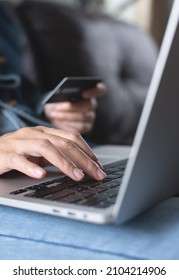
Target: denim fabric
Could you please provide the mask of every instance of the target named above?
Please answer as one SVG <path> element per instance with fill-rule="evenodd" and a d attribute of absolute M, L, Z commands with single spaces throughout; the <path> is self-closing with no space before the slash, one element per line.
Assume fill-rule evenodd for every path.
<path fill-rule="evenodd" d="M 10 108 L 6 108 L 0 103 L 0 117 L 2 117 L 0 129 L 0 135 L 4 134 L 5 132 L 9 132 L 17 129 L 17 127 L 23 127 L 19 123 L 26 123 L 26 125 L 50 125 L 42 119 L 37 113 L 37 109 L 41 104 L 40 99 L 41 93 L 38 87 L 31 82 L 23 73 L 22 62 L 22 51 L 23 47 L 22 40 L 23 35 L 21 31 L 20 27 L 17 23 L 12 12 L 7 5 L 6 1 L 0 1 L 0 56 L 4 59 L 2 63 L 0 63 L 0 101 L 7 103 L 12 100 L 17 102 L 17 105 Z M 10 117 L 8 117 L 13 115 L 16 116 L 12 122 Z M 10 113 L 4 114 L 6 110 L 12 111 Z"/>
<path fill-rule="evenodd" d="M 14 20 L 11 13 L 7 7 L 5 1 L 0 1 L 0 55 L 4 57 L 5 57 L 5 63 L 1 63 L 0 66 L 0 73 L 4 75 L 11 73 L 13 73 L 17 75 L 20 75 L 21 69 L 20 65 L 21 53 L 20 34 L 19 29 Z"/>
<path fill-rule="evenodd" d="M 179 232 L 179 198 L 173 198 L 164 202 L 137 218 L 121 226 L 113 224 L 107 225 L 99 225 L 65 219 L 18 209 L 2 206 L 0 208 L 0 259 L 96 259 L 179 259 L 179 244 L 178 240 Z"/>
<path fill-rule="evenodd" d="M 0 135 L 2 135 L 9 132 L 20 129 L 21 128 L 25 126 L 26 126 L 24 122 L 15 114 L 9 110 L 1 109 L 0 112 Z"/>

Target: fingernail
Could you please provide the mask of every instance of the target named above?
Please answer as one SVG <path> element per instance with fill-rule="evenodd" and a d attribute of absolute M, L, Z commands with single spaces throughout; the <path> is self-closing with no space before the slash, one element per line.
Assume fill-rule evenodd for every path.
<path fill-rule="evenodd" d="M 106 178 L 107 175 L 99 168 L 98 168 L 96 173 L 99 179 L 102 180 L 105 178 Z"/>
<path fill-rule="evenodd" d="M 97 84 L 97 86 L 98 88 L 105 89 L 106 87 L 104 83 L 100 82 Z"/>
<path fill-rule="evenodd" d="M 73 170 L 73 173 L 77 180 L 81 180 L 84 176 L 84 173 L 82 171 L 75 167 Z"/>
<path fill-rule="evenodd" d="M 31 168 L 31 172 L 35 175 L 40 176 L 44 175 L 45 171 L 42 169 L 37 167 L 32 169 Z"/>

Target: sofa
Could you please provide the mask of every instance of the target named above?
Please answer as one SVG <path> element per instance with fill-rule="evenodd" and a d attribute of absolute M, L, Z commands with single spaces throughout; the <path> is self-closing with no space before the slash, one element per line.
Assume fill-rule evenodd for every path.
<path fill-rule="evenodd" d="M 26 0 L 19 3 L 14 9 L 22 28 L 24 31 L 24 40 L 26 44 L 24 51 L 25 70 L 31 78 L 36 80 L 44 92 L 48 91 L 54 88 L 64 76 L 97 76 L 101 77 L 107 87 L 107 93 L 103 98 L 98 98 L 97 117 L 92 131 L 87 135 L 85 135 L 88 140 L 98 144 L 112 144 L 129 145 L 132 143 L 152 75 L 156 60 L 157 54 L 157 50 L 155 44 L 150 35 L 138 28 L 100 13 L 93 13 L 87 12 L 65 5 L 61 5 L 48 1 L 30 1 Z"/>

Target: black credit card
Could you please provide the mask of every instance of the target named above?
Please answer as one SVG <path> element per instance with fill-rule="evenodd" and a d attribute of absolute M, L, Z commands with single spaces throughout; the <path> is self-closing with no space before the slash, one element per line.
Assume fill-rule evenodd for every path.
<path fill-rule="evenodd" d="M 98 77 L 65 77 L 55 88 L 55 89 L 51 91 L 46 95 L 42 101 L 42 104 L 57 102 L 62 102 L 67 101 L 74 102 L 78 101 L 82 99 L 82 92 L 91 88 L 95 87 L 97 83 L 102 82 L 102 80 Z"/>

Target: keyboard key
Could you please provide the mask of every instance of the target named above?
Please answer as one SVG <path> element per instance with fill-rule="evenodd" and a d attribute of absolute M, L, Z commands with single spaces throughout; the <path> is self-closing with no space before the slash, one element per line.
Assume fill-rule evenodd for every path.
<path fill-rule="evenodd" d="M 79 194 L 74 194 L 72 195 L 71 195 L 67 197 L 62 198 L 58 200 L 59 202 L 70 203 L 75 203 L 82 200 L 83 198 L 84 200 L 84 196 Z"/>
<path fill-rule="evenodd" d="M 65 196 L 69 196 L 75 193 L 69 190 L 64 190 L 60 192 L 53 195 L 52 196 L 52 200 L 58 201 L 59 200 L 62 198 L 67 197 Z"/>
<path fill-rule="evenodd" d="M 15 195 L 16 195 L 26 192 L 26 189 L 21 189 L 17 190 L 9 193 Z"/>
<path fill-rule="evenodd" d="M 40 198 L 48 195 L 52 193 L 57 192 L 64 189 L 64 188 L 61 184 L 59 185 L 58 185 L 51 187 L 43 189 L 38 190 L 35 192 L 30 193 L 25 196 L 31 197 Z"/>

